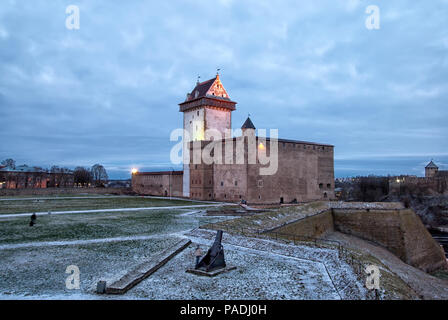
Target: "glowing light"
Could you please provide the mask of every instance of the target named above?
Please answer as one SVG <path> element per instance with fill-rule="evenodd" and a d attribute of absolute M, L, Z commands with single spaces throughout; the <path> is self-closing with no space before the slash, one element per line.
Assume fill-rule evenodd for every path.
<path fill-rule="evenodd" d="M 260 142 L 258 146 L 258 149 L 261 150 L 265 150 L 265 148 L 264 144 Z"/>
<path fill-rule="evenodd" d="M 131 170 L 132 174 L 134 174 L 138 173 L 138 169 L 134 168 Z"/>

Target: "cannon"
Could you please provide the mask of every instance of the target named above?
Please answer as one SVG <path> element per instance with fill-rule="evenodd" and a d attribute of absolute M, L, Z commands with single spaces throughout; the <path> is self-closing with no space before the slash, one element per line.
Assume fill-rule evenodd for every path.
<path fill-rule="evenodd" d="M 222 239 L 223 231 L 218 229 L 215 240 L 212 246 L 207 252 L 207 254 L 203 257 L 195 268 L 195 269 L 199 269 L 208 272 L 213 271 L 217 269 L 225 268 L 226 266 L 223 247 L 221 243 Z"/>

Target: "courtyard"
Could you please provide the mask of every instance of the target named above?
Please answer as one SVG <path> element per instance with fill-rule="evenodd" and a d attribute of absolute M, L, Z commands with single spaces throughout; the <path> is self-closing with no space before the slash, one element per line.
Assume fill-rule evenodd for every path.
<path fill-rule="evenodd" d="M 205 210 L 224 204 L 199 202 L 185 200 L 122 196 L 81 197 L 63 196 L 57 197 L 9 198 L 0 199 L 0 299 L 348 299 L 362 299 L 366 297 L 366 291 L 349 266 L 339 260 L 336 250 L 278 243 L 270 240 L 252 239 L 224 233 L 223 243 L 227 263 L 238 268 L 214 278 L 202 277 L 184 272 L 193 266 L 195 246 L 199 244 L 204 254 L 213 242 L 214 231 L 201 229 L 199 227 L 236 218 L 231 216 L 208 216 Z M 185 238 L 191 239 L 192 244 L 149 277 L 123 295 L 100 295 L 95 293 L 97 281 L 104 280 L 109 283 L 119 279 L 130 270 Z M 66 267 L 76 265 L 80 271 L 80 289 L 70 289 L 66 288 Z M 36 226 L 29 227 L 30 216 L 32 212 L 38 213 Z"/>

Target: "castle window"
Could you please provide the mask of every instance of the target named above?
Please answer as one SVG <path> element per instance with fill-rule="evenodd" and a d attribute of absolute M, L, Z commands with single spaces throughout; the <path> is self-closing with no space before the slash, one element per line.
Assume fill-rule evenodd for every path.
<path fill-rule="evenodd" d="M 221 182 L 221 186 L 225 185 L 224 184 L 222 180 Z"/>
<path fill-rule="evenodd" d="M 328 189 L 331 188 L 331 184 L 327 184 L 327 187 Z"/>
<path fill-rule="evenodd" d="M 259 194 L 258 199 L 261 199 L 261 195 L 260 196 Z"/>
<path fill-rule="evenodd" d="M 263 180 L 258 180 L 258 187 L 263 187 Z"/>
<path fill-rule="evenodd" d="M 236 180 L 235 182 L 235 186 L 239 185 L 238 184 Z"/>
<path fill-rule="evenodd" d="M 226 194 L 224 194 L 224 198 L 226 198 Z"/>
<path fill-rule="evenodd" d="M 321 182 L 319 185 L 320 190 L 321 189 L 323 188 L 323 184 Z"/>
<path fill-rule="evenodd" d="M 199 111 L 197 111 L 197 116 L 199 116 Z"/>

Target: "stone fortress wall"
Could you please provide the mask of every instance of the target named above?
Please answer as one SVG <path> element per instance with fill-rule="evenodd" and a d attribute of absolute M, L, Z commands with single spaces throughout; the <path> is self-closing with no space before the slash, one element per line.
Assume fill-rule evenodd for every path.
<path fill-rule="evenodd" d="M 357 237 L 374 243 L 387 249 L 406 263 L 424 271 L 429 272 L 443 268 L 447 268 L 447 261 L 443 250 L 425 228 L 420 219 L 412 209 L 407 209 L 398 203 L 385 206 L 381 203 L 368 203 L 367 207 L 360 203 L 345 203 L 329 202 L 329 209 L 325 211 L 288 224 L 275 229 L 276 232 L 292 234 L 310 237 L 323 237 L 330 232 L 337 231 Z"/>
<path fill-rule="evenodd" d="M 174 197 L 183 197 L 183 171 L 164 171 L 162 172 L 137 172 L 132 175 L 132 190 L 138 194 L 147 195 L 157 196 Z"/>

